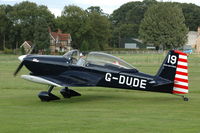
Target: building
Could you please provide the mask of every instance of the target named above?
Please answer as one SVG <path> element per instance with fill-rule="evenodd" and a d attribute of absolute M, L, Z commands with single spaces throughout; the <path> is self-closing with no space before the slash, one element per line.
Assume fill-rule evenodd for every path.
<path fill-rule="evenodd" d="M 121 38 L 120 48 L 131 49 L 145 49 L 146 47 L 145 43 L 144 45 L 143 42 L 141 40 L 134 38 L 123 38 L 122 40 Z"/>
<path fill-rule="evenodd" d="M 199 53 L 200 53 L 200 27 L 198 27 L 197 33 L 197 37 L 196 42 L 194 46 L 196 52 Z"/>
<path fill-rule="evenodd" d="M 196 31 L 189 31 L 187 35 L 187 41 L 185 45 L 182 46 L 184 47 L 180 48 L 186 52 L 187 51 L 192 51 L 190 53 L 193 51 L 192 48 L 193 50 L 196 43 L 198 36 L 198 32 Z"/>
<path fill-rule="evenodd" d="M 187 33 L 188 38 L 187 42 L 183 47 L 184 50 L 193 49 L 194 49 L 194 52 L 200 53 L 200 27 L 198 27 L 197 31 L 189 31 L 188 35 Z"/>
<path fill-rule="evenodd" d="M 31 41 L 26 41 L 19 47 L 22 48 L 23 46 L 25 53 L 29 53 L 30 52 L 33 45 Z"/>
<path fill-rule="evenodd" d="M 51 32 L 50 28 L 49 30 L 50 38 L 50 47 L 51 53 L 60 52 L 64 52 L 68 51 L 72 49 L 71 44 L 72 38 L 71 40 L 71 35 L 66 33 L 62 33 L 62 32 L 59 28 L 57 32 Z"/>
<path fill-rule="evenodd" d="M 194 46 L 196 44 L 196 40 L 198 37 L 198 32 L 194 31 L 189 31 L 187 35 L 187 43 L 184 45 Z"/>

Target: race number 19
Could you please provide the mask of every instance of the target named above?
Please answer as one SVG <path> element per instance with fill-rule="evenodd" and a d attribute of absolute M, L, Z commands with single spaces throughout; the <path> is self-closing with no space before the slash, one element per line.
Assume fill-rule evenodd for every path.
<path fill-rule="evenodd" d="M 178 58 L 174 55 L 169 55 L 168 58 L 167 63 L 169 63 L 173 65 L 176 63 L 177 59 Z"/>

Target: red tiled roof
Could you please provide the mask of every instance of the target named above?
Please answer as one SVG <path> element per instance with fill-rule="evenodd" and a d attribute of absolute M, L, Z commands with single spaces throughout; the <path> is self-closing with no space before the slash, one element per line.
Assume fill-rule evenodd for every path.
<path fill-rule="evenodd" d="M 70 34 L 67 34 L 55 32 L 51 32 L 51 34 L 55 40 L 56 39 L 58 38 L 58 40 L 62 41 L 66 41 L 70 39 Z"/>

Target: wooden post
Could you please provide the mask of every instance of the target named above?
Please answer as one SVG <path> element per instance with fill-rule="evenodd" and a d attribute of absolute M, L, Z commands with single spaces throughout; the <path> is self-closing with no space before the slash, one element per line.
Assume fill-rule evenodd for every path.
<path fill-rule="evenodd" d="M 4 36 L 3 45 L 3 49 L 4 51 L 6 47 L 5 46 L 5 33 Z"/>

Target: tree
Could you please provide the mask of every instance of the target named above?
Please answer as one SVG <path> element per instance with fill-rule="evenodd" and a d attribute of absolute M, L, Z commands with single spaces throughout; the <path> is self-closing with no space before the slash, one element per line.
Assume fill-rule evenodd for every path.
<path fill-rule="evenodd" d="M 196 31 L 198 27 L 199 25 L 200 27 L 200 7 L 194 4 L 180 3 L 174 3 L 177 4 L 180 8 L 181 6 L 185 19 L 185 23 L 187 27 L 188 27 L 190 31 Z"/>
<path fill-rule="evenodd" d="M 90 43 L 89 47 L 90 49 L 99 50 L 104 50 L 106 46 L 107 48 L 108 42 L 108 41 L 111 35 L 110 32 L 110 22 L 107 17 L 107 16 L 104 15 L 104 13 L 98 12 L 88 12 L 88 19 L 89 19 L 88 23 L 91 28 L 90 27 L 89 36 L 86 38 L 90 39 Z"/>
<path fill-rule="evenodd" d="M 12 7 L 8 5 L 0 5 L 0 49 L 3 50 L 5 48 L 12 48 L 12 45 L 9 43 L 11 39 L 9 39 L 11 34 L 11 32 L 10 32 L 13 27 L 12 25 L 12 21 L 9 18 L 9 14 L 11 10 L 12 12 Z"/>
<path fill-rule="evenodd" d="M 94 12 L 101 14 L 104 14 L 102 9 L 98 6 L 90 6 L 92 7 L 88 7 L 86 10 L 86 11 L 91 13 Z"/>
<path fill-rule="evenodd" d="M 112 22 L 115 26 L 118 25 L 126 23 L 137 24 L 141 21 L 146 10 L 146 5 L 145 7 L 144 3 L 140 2 L 129 2 L 123 5 L 112 13 L 111 16 L 111 20 Z"/>
<path fill-rule="evenodd" d="M 72 37 L 72 47 L 75 48 L 86 50 L 102 50 L 108 43 L 108 39 L 110 36 L 110 31 L 109 33 L 110 26 L 110 22 L 106 16 L 102 13 L 102 9 L 99 8 L 101 7 L 90 7 L 86 10 L 84 10 L 77 6 L 71 5 L 69 6 L 65 6 L 61 16 L 57 18 L 57 23 L 59 28 L 60 28 L 65 32 L 70 33 Z M 87 46 L 82 46 L 85 45 Z"/>
<path fill-rule="evenodd" d="M 86 33 L 87 32 L 89 27 L 88 26 L 87 22 L 88 20 L 86 12 L 84 10 L 77 6 L 71 5 L 67 6 L 65 6 L 62 12 L 62 13 L 61 17 L 58 17 L 56 21 L 57 21 L 58 28 L 62 29 L 64 31 L 62 32 L 70 33 L 72 37 L 72 47 L 75 48 L 80 48 L 82 41 L 83 43 L 84 38 L 83 38 Z"/>
<path fill-rule="evenodd" d="M 88 42 L 84 40 L 83 40 L 82 44 L 80 48 L 81 51 L 88 51 L 89 49 Z"/>
<path fill-rule="evenodd" d="M 37 51 L 40 50 L 44 50 L 49 48 L 49 44 L 50 40 L 48 30 L 48 25 L 44 18 L 40 18 L 40 20 L 39 18 L 35 24 L 34 31 L 33 39 L 34 38 L 33 42 L 34 46 L 35 44 L 36 46 L 35 50 Z"/>
<path fill-rule="evenodd" d="M 112 13 L 110 17 L 110 18 L 112 22 L 112 39 L 111 43 L 112 43 L 116 46 L 120 46 L 121 41 L 119 40 L 126 38 L 133 37 L 138 38 L 139 34 L 139 27 L 141 22 L 144 17 L 144 14 L 148 8 L 150 6 L 156 3 L 156 1 L 154 0 L 145 0 L 142 2 L 129 2 L 123 5 Z"/>
<path fill-rule="evenodd" d="M 176 48 L 185 44 L 187 37 L 188 30 L 184 22 L 184 17 L 182 11 L 178 6 L 171 3 L 158 3 L 158 4 L 151 6 L 145 14 L 145 16 L 141 23 L 140 28 L 139 35 L 140 33 L 140 38 L 146 43 L 153 44 L 156 46 L 162 46 L 165 48 Z"/>
<path fill-rule="evenodd" d="M 38 6 L 37 4 L 30 2 L 26 1 L 18 4 L 13 5 L 13 9 L 10 13 L 9 19 L 12 21 L 13 25 L 12 32 L 14 38 L 14 43 L 12 44 L 22 44 L 26 39 L 35 43 L 37 42 L 37 48 L 39 48 L 43 49 L 48 48 L 48 45 L 46 45 L 46 42 L 49 40 L 48 27 L 54 27 L 54 15 L 52 14 L 51 13 L 46 6 Z M 42 42 L 38 43 L 38 41 L 39 40 Z"/>
<path fill-rule="evenodd" d="M 143 0 L 143 3 L 146 5 L 150 6 L 157 3 L 157 1 L 155 0 Z"/>

